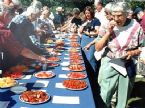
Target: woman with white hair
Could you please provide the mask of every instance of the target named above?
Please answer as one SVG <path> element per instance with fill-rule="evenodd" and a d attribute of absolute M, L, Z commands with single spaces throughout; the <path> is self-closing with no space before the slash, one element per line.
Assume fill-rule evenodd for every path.
<path fill-rule="evenodd" d="M 7 9 L 6 7 L 0 5 L 2 9 L 2 6 L 3 8 L 1 12 L 0 10 L 0 54 L 2 50 L 3 54 L 4 52 L 4 57 L 2 66 L 3 70 L 7 69 L 9 66 L 14 65 L 14 61 L 13 63 L 14 60 L 16 64 L 16 59 L 21 56 L 24 56 L 22 57 L 33 59 L 38 60 L 42 62 L 46 62 L 48 60 L 46 59 L 42 56 L 40 56 L 36 54 L 27 48 L 23 46 L 20 42 L 17 41 L 11 31 L 7 28 L 6 27 L 11 20 L 15 13 L 12 11 L 10 11 L 14 9 L 10 8 Z"/>
<path fill-rule="evenodd" d="M 38 8 L 30 6 L 30 7 L 27 8 L 26 12 L 25 12 L 22 14 L 18 15 L 14 18 L 12 20 L 10 24 L 10 28 L 12 32 L 19 42 L 21 42 L 21 44 L 22 44 L 26 47 L 30 49 L 34 52 L 38 54 L 42 54 L 43 51 L 31 41 L 30 36 L 35 36 L 36 32 L 35 33 L 34 25 L 31 23 L 37 20 L 36 19 L 39 17 L 40 13 L 40 10 Z"/>
<path fill-rule="evenodd" d="M 101 73 L 101 83 L 100 81 L 101 92 L 100 94 L 106 106 L 104 107 L 110 108 L 111 104 L 111 99 L 114 93 L 117 92 L 117 101 L 116 108 L 125 108 L 130 94 L 132 89 L 135 76 L 135 64 L 132 59 L 135 56 L 139 55 L 140 51 L 138 47 L 142 45 L 144 40 L 143 41 L 144 37 L 143 31 L 139 24 L 135 21 L 137 20 L 129 19 L 127 18 L 128 14 L 129 6 L 126 2 L 117 2 L 112 8 L 112 13 L 114 20 L 109 23 L 106 33 L 102 37 L 98 37 L 98 40 L 96 44 L 96 49 L 97 51 L 101 51 L 106 45 L 107 47 L 104 53 L 103 57 L 101 61 L 101 66 L 99 72 L 100 75 Z M 122 67 L 123 68 L 118 68 L 118 67 Z"/>

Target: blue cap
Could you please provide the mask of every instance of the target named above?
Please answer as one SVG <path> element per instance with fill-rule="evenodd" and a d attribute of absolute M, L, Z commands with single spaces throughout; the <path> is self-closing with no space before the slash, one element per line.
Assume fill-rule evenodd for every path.
<path fill-rule="evenodd" d="M 138 7 L 134 10 L 134 14 L 138 14 L 139 12 L 143 11 L 143 9 L 139 7 Z"/>

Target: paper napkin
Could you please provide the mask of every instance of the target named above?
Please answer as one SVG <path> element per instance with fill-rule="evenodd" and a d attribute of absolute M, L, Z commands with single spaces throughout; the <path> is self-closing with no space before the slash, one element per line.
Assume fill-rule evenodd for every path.
<path fill-rule="evenodd" d="M 66 67 L 64 66 L 69 66 L 70 64 L 70 62 L 66 61 L 61 63 L 60 64 L 60 65 Z"/>
<path fill-rule="evenodd" d="M 64 57 L 65 60 L 69 60 L 71 58 L 68 57 Z"/>
<path fill-rule="evenodd" d="M 68 42 L 64 43 L 67 44 L 71 44 Z"/>
<path fill-rule="evenodd" d="M 58 88 L 65 88 L 62 83 L 56 83 L 55 87 Z"/>
<path fill-rule="evenodd" d="M 27 75 L 23 78 L 21 79 L 30 79 L 32 75 Z"/>
<path fill-rule="evenodd" d="M 68 71 L 71 70 L 67 67 L 62 67 L 62 70 Z"/>
<path fill-rule="evenodd" d="M 59 73 L 58 78 L 68 78 L 66 74 L 60 74 Z"/>
<path fill-rule="evenodd" d="M 77 96 L 53 96 L 52 103 L 59 104 L 80 104 L 80 98 Z"/>
<path fill-rule="evenodd" d="M 70 54 L 67 53 L 63 54 L 68 56 Z"/>
<path fill-rule="evenodd" d="M 41 80 L 37 80 L 35 84 L 34 83 L 33 87 L 47 87 L 49 83 L 49 81 Z"/>
<path fill-rule="evenodd" d="M 19 83 L 20 86 L 26 86 L 26 83 Z"/>

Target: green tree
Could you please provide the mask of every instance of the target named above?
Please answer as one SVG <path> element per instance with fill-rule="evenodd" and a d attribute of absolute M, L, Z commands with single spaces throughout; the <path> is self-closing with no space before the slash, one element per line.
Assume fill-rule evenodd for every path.
<path fill-rule="evenodd" d="M 88 5 L 92 5 L 93 4 L 93 0 L 38 0 L 41 1 L 43 5 L 45 5 L 49 6 L 54 12 L 56 7 L 61 6 L 66 10 L 71 10 L 72 8 L 77 7 L 81 9 L 82 11 L 84 7 Z M 25 6 L 29 6 L 31 4 L 32 0 L 21 0 L 23 5 Z"/>
<path fill-rule="evenodd" d="M 145 2 L 141 1 L 143 2 L 139 1 L 131 1 L 130 4 L 133 10 L 137 7 L 141 7 L 141 8 L 145 9 Z"/>

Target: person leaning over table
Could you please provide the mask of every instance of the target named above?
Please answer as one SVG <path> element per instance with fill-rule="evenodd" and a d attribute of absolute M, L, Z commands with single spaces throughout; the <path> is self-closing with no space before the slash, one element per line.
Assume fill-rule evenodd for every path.
<path fill-rule="evenodd" d="M 47 26 L 43 28 L 46 28 L 42 30 L 46 30 L 45 31 L 49 38 L 50 37 L 54 37 L 53 28 L 52 24 L 53 25 L 55 25 L 51 23 L 53 23 L 53 21 L 49 19 L 50 11 L 49 10 L 46 10 L 42 11 L 40 18 L 37 19 L 37 23 L 40 24 L 45 25 Z M 39 28 L 39 27 L 38 26 L 38 28 Z"/>
<path fill-rule="evenodd" d="M 129 6 L 126 2 L 118 2 L 112 6 L 112 14 L 114 18 L 114 20 L 110 22 L 110 23 L 104 36 L 100 38 L 98 35 L 98 40 L 96 44 L 96 50 L 98 51 L 102 50 L 107 45 L 107 49 L 105 50 L 103 58 L 101 60 L 101 66 L 99 71 L 99 75 L 101 72 L 100 92 L 102 99 L 105 104 L 105 108 L 110 108 L 111 106 L 111 99 L 114 93 L 117 92 L 117 99 L 116 108 L 125 108 L 131 92 L 133 85 L 135 77 L 135 64 L 132 59 L 133 56 L 139 55 L 140 51 L 138 47 L 142 45 L 144 40 L 143 41 L 144 37 L 143 29 L 142 29 L 137 21 L 133 19 L 129 19 L 127 18 L 128 14 Z M 124 64 L 127 72 L 127 76 L 123 76 L 119 70 L 118 71 L 112 67 L 110 62 L 114 60 L 118 60 L 120 61 L 118 65 Z"/>
<path fill-rule="evenodd" d="M 95 46 L 91 46 L 89 50 L 87 51 L 83 49 L 86 45 L 92 41 L 97 37 L 99 29 L 100 24 L 101 25 L 99 20 L 98 19 L 94 17 L 94 11 L 92 7 L 88 6 L 84 9 L 85 19 L 84 23 L 80 26 L 80 27 L 78 31 L 80 32 L 81 36 L 81 44 L 82 50 L 84 55 L 83 55 L 89 65 L 90 65 L 94 72 L 96 72 L 96 68 L 97 64 L 94 56 L 95 48 Z"/>
<path fill-rule="evenodd" d="M 66 15 L 67 18 L 65 22 L 64 23 L 64 24 L 61 28 L 61 32 L 70 32 L 70 29 L 72 28 L 70 28 L 72 24 L 71 25 L 71 21 L 73 17 L 73 16 L 71 12 L 67 12 Z"/>
<path fill-rule="evenodd" d="M 80 15 L 80 11 L 79 8 L 74 8 L 73 11 L 73 19 L 72 17 L 71 23 L 76 25 L 78 28 L 82 23 L 82 21 L 79 15 Z"/>
<path fill-rule="evenodd" d="M 80 17 L 80 12 L 79 8 L 74 8 L 72 12 L 73 13 L 73 17 L 71 21 L 70 27 L 70 31 L 73 33 L 77 33 L 78 31 L 79 26 L 82 24 L 82 19 Z"/>
<path fill-rule="evenodd" d="M 38 54 L 43 54 L 43 50 L 39 48 L 39 44 L 38 46 L 33 43 L 31 39 L 33 39 L 30 37 L 37 35 L 35 34 L 42 31 L 39 31 L 35 30 L 34 25 L 31 23 L 37 20 L 36 19 L 40 16 L 40 10 L 37 8 L 31 6 L 29 7 L 28 7 L 26 11 L 21 14 L 14 17 L 11 22 L 10 21 L 9 27 L 12 32 L 17 40 L 23 45 L 27 48 L 32 50 L 34 52 Z"/>
<path fill-rule="evenodd" d="M 6 27 L 10 21 L 14 14 L 14 11 L 11 11 L 11 8 L 7 9 L 8 8 L 4 8 L 4 10 L 0 12 L 0 50 L 4 52 L 4 55 L 6 51 L 8 53 L 13 57 L 10 59 L 14 58 L 12 59 L 15 60 L 18 56 L 22 56 L 26 58 L 37 60 L 42 62 L 46 62 L 47 60 L 42 56 L 36 54 L 29 49 L 24 47 L 23 45 L 16 40 L 11 31 L 7 28 Z M 2 68 L 5 69 L 8 67 L 7 61 L 2 62 L 6 64 L 3 64 L 4 67 Z M 9 60 L 9 61 L 14 62 L 11 60 Z M 5 58 L 4 59 L 5 61 Z"/>

